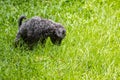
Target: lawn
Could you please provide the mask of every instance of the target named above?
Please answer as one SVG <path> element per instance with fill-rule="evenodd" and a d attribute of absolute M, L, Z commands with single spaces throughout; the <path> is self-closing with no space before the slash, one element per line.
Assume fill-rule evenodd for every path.
<path fill-rule="evenodd" d="M 62 0 L 27 0 L 1 0 L 0 3 L 0 80 L 120 80 L 120 1 L 118 0 Z M 66 36 L 61 45 L 62 46 L 56 46 L 51 43 L 50 39 L 48 39 L 44 48 L 39 45 L 35 46 L 33 50 L 29 50 L 24 46 L 15 48 L 13 44 L 18 30 L 18 19 L 21 15 L 25 15 L 29 18 L 36 16 L 40 16 L 40 17 L 53 20 L 53 21 L 61 23 L 65 28 L 67 32 Z"/>

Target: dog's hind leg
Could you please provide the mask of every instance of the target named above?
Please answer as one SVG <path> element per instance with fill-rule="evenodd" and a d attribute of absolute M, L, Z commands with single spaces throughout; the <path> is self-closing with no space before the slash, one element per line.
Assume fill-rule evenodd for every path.
<path fill-rule="evenodd" d="M 15 46 L 16 48 L 19 43 L 21 36 L 21 35 L 18 31 L 15 41 Z"/>

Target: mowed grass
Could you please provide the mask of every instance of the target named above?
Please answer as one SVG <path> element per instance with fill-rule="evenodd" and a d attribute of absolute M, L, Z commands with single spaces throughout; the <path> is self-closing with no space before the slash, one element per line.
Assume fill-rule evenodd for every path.
<path fill-rule="evenodd" d="M 40 0 L 32 0 L 28 1 L 20 0 L 7 0 L 5 1 L 1 0 L 0 3 L 0 80 L 120 80 L 120 0 L 82 0 L 78 1 L 70 0 L 48 0 L 44 1 Z M 28 19 L 34 16 L 39 16 L 47 19 L 51 19 L 62 24 L 66 29 L 67 33 L 65 38 L 60 46 L 53 45 L 49 39 L 48 39 L 45 47 L 43 48 L 39 45 L 35 47 L 32 51 L 25 48 L 25 46 L 15 48 L 13 44 L 18 30 L 18 18 L 22 15 L 26 15 Z"/>

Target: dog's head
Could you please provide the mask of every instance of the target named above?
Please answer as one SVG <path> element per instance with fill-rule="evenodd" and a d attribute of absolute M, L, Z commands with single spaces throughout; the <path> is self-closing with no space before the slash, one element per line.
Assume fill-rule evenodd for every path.
<path fill-rule="evenodd" d="M 50 37 L 53 44 L 60 45 L 62 40 L 63 39 L 64 39 L 66 35 L 66 31 L 63 26 L 59 25 L 56 25 L 56 27 L 54 31 L 52 36 Z"/>
<path fill-rule="evenodd" d="M 57 30 L 56 28 L 54 35 L 59 38 L 63 39 L 66 35 L 66 30 L 63 28 L 58 28 Z"/>

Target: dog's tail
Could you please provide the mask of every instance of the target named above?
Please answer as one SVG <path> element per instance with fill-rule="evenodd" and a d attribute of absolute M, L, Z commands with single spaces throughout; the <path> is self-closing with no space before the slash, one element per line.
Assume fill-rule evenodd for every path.
<path fill-rule="evenodd" d="M 21 15 L 18 21 L 18 26 L 20 29 L 21 23 L 22 25 L 22 20 L 27 18 L 25 17 L 27 16 L 22 15 L 22 17 Z"/>

